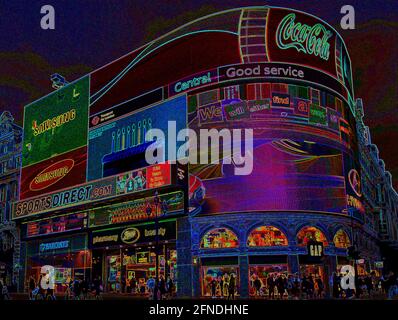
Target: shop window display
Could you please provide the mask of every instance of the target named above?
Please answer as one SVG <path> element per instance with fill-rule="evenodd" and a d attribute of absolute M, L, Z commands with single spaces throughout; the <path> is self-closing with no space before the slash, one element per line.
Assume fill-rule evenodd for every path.
<path fill-rule="evenodd" d="M 305 228 L 301 229 L 297 235 L 297 244 L 300 246 L 306 246 L 308 242 L 310 240 L 322 242 L 324 246 L 328 246 L 328 242 L 324 234 L 318 229 L 314 227 L 303 227 Z"/>
<path fill-rule="evenodd" d="M 213 229 L 206 233 L 203 237 L 201 241 L 200 247 L 205 249 L 228 248 L 236 248 L 239 244 L 237 236 L 230 230 L 226 228 L 216 228 L 218 229 Z"/>
<path fill-rule="evenodd" d="M 26 279 L 30 279 L 31 276 L 37 283 L 40 277 L 41 268 L 46 265 L 50 265 L 54 267 L 55 275 L 55 293 L 61 293 L 65 292 L 71 279 L 77 279 L 79 280 L 90 279 L 91 267 L 91 254 L 89 250 L 82 250 L 75 252 L 60 254 L 54 256 L 48 255 L 33 256 L 27 258 L 27 262 Z"/>
<path fill-rule="evenodd" d="M 346 232 L 342 229 L 341 229 L 336 232 L 336 233 L 333 240 L 334 244 L 337 248 L 347 248 L 351 245 L 350 240 Z"/>
<path fill-rule="evenodd" d="M 229 290 L 229 283 L 232 276 L 235 280 L 235 294 L 238 294 L 238 290 L 240 282 L 239 277 L 238 266 L 216 266 L 212 267 L 202 267 L 202 296 L 212 296 L 212 288 L 215 287 L 215 297 L 223 297 L 227 298 Z"/>
<path fill-rule="evenodd" d="M 280 277 L 288 277 L 288 264 L 273 264 L 271 265 L 258 265 L 249 267 L 249 292 L 250 296 L 270 296 L 270 287 L 269 285 L 270 279 L 277 279 Z"/>
<path fill-rule="evenodd" d="M 250 247 L 258 247 L 279 246 L 288 246 L 288 241 L 285 235 L 278 229 L 272 226 L 260 226 L 255 229 L 250 233 L 248 237 L 247 244 Z"/>

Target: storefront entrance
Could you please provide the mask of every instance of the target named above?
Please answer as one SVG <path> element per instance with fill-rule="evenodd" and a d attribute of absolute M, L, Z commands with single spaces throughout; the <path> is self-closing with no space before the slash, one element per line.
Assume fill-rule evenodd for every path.
<path fill-rule="evenodd" d="M 89 280 L 91 276 L 91 252 L 87 248 L 87 239 L 86 235 L 77 235 L 73 237 L 53 238 L 32 241 L 28 242 L 26 264 L 26 274 L 25 278 L 28 282 L 31 276 L 37 283 L 43 270 L 41 269 L 45 266 L 50 266 L 54 268 L 55 284 L 55 293 L 61 293 L 65 292 L 68 284 L 73 280 Z"/>
<path fill-rule="evenodd" d="M 159 280 L 163 280 L 167 282 L 171 279 L 173 282 L 173 287 L 177 288 L 177 254 L 175 242 L 176 240 L 176 220 L 160 221 L 158 227 L 158 236 L 156 236 L 156 226 L 153 222 L 115 228 L 91 231 L 90 236 L 90 245 L 93 250 L 93 279 L 98 278 L 102 279 L 104 290 L 111 293 L 136 294 L 145 295 L 153 291 L 156 275 L 156 250 L 158 253 L 158 270 Z"/>
<path fill-rule="evenodd" d="M 270 291 L 269 293 L 270 285 L 269 287 L 270 278 L 277 279 L 282 276 L 287 277 L 288 275 L 288 264 L 282 264 L 276 265 L 258 265 L 249 267 L 249 294 L 251 297 L 270 296 Z"/>
<path fill-rule="evenodd" d="M 227 298 L 229 293 L 229 288 L 230 280 L 233 278 L 235 282 L 235 296 L 237 293 L 240 282 L 239 275 L 239 270 L 238 266 L 205 266 L 201 268 L 202 285 L 201 292 L 201 296 L 208 296 L 206 297 L 214 296 L 222 298 L 223 297 Z"/>
<path fill-rule="evenodd" d="M 104 279 L 105 288 L 107 292 L 134 294 L 148 294 L 151 290 L 151 286 L 147 280 L 156 278 L 156 260 L 155 247 L 151 246 L 134 247 L 126 246 L 118 249 L 106 249 L 102 251 L 95 250 L 96 262 L 100 260 L 98 257 L 103 256 L 104 264 L 104 269 L 94 268 L 97 270 L 95 276 L 99 276 Z M 159 279 L 171 279 L 176 286 L 176 276 L 177 256 L 174 244 L 160 244 L 162 254 L 159 255 L 159 270 L 158 268 Z"/>

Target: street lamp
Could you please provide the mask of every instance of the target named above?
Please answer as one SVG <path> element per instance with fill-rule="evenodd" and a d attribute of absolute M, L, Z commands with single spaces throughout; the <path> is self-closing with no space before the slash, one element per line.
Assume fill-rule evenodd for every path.
<path fill-rule="evenodd" d="M 154 199 L 155 209 L 155 257 L 156 261 L 155 266 L 155 273 L 156 285 L 158 285 L 159 275 L 159 261 L 158 257 L 159 253 L 159 247 L 158 222 L 158 210 L 159 204 L 164 215 L 166 213 L 168 208 L 167 202 L 165 199 L 162 203 L 157 191 L 155 191 Z M 152 209 L 148 200 L 146 207 L 146 212 L 148 216 L 149 217 L 150 217 L 152 213 Z"/>
<path fill-rule="evenodd" d="M 156 281 L 156 285 L 158 285 L 159 277 L 159 261 L 158 256 L 159 252 L 159 248 L 158 230 L 158 207 L 160 203 L 160 199 L 157 191 L 155 191 L 154 203 L 155 205 L 155 252 L 156 266 L 155 273 Z"/>

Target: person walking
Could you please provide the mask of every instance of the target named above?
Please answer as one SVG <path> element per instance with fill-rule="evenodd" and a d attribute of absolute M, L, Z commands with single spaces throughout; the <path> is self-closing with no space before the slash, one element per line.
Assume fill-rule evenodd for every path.
<path fill-rule="evenodd" d="M 258 276 L 257 276 L 253 283 L 255 290 L 255 295 L 257 296 L 261 296 L 261 282 Z"/>
<path fill-rule="evenodd" d="M 101 300 L 101 295 L 102 287 L 101 278 L 99 277 L 94 279 L 93 283 L 95 294 L 95 299 L 97 300 Z"/>
<path fill-rule="evenodd" d="M 28 284 L 29 299 L 34 301 L 33 292 L 36 288 L 36 283 L 33 277 L 31 276 L 30 276 Z"/>
<path fill-rule="evenodd" d="M 137 282 L 135 277 L 133 277 L 130 282 L 131 290 L 132 293 L 135 294 L 136 294 L 137 288 Z"/>
<path fill-rule="evenodd" d="M 319 299 L 323 298 L 324 285 L 322 280 L 320 276 L 317 276 L 315 281 L 316 289 L 317 287 L 316 294 L 316 298 L 320 298 Z"/>
<path fill-rule="evenodd" d="M 169 298 L 170 300 L 173 296 L 174 292 L 174 285 L 173 281 L 171 277 L 169 277 L 167 284 L 167 289 Z"/>
<path fill-rule="evenodd" d="M 332 291 L 332 295 L 335 299 L 339 298 L 340 294 L 340 276 L 336 273 L 334 271 L 332 278 L 333 276 L 332 284 L 333 288 Z"/>
<path fill-rule="evenodd" d="M 160 276 L 159 287 L 160 295 L 160 299 L 161 301 L 164 297 L 167 291 L 166 288 L 166 282 L 163 276 L 163 275 Z"/>
<path fill-rule="evenodd" d="M 210 284 L 211 291 L 211 295 L 213 299 L 216 298 L 216 292 L 218 283 L 217 282 L 215 278 L 214 277 Z"/>
<path fill-rule="evenodd" d="M 0 300 L 9 300 L 11 299 L 9 294 L 7 286 L 5 282 L 5 281 L 0 279 L 0 286 L 1 290 L 0 293 L 1 297 Z"/>
<path fill-rule="evenodd" d="M 228 294 L 229 292 L 228 297 L 228 301 L 231 297 L 232 300 L 234 300 L 235 292 L 235 278 L 232 273 L 229 281 Z"/>
<path fill-rule="evenodd" d="M 274 292 L 276 283 L 275 282 L 274 278 L 272 274 L 270 274 L 267 279 L 267 283 L 269 299 L 274 299 Z"/>

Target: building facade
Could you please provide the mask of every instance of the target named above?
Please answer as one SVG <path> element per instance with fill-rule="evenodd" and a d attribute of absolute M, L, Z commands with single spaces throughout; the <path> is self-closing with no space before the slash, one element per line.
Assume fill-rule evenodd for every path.
<path fill-rule="evenodd" d="M 0 278 L 9 286 L 15 286 L 18 284 L 20 268 L 20 259 L 19 255 L 20 249 L 20 236 L 19 231 L 16 227 L 16 223 L 11 220 L 11 203 L 18 200 L 20 164 L 21 160 L 22 128 L 14 123 L 14 119 L 8 111 L 4 111 L 0 116 L 0 245 Z"/>
<path fill-rule="evenodd" d="M 359 273 L 383 272 L 381 241 L 391 249 L 396 238 L 397 204 L 391 180 L 374 151 L 362 121 L 363 111 L 360 100 L 355 100 L 349 54 L 342 38 L 331 26 L 316 17 L 299 11 L 273 7 L 249 7 L 229 10 L 198 19 L 159 38 L 25 107 L 20 199 L 13 206 L 13 218 L 22 229 L 25 280 L 48 270 L 54 271 L 56 290 L 62 292 L 69 277 L 92 280 L 102 278 L 106 292 L 148 291 L 150 279 L 157 276 L 174 279 L 179 297 L 211 296 L 211 282 L 218 281 L 218 295 L 224 294 L 229 282 L 235 278 L 237 295 L 248 297 L 255 295 L 254 280 L 259 279 L 263 287 L 269 275 L 283 273 L 319 276 L 328 288 L 330 277 L 344 265 L 353 263 L 347 249 L 354 245 L 361 253 L 357 268 Z M 219 143 L 208 145 L 207 132 L 218 129 Z M 158 163 L 148 164 L 145 155 L 148 150 L 152 151 Z M 218 156 L 218 162 L 208 158 L 207 151 Z M 183 146 L 189 140 L 189 155 Z M 186 127 L 192 135 L 184 136 Z"/>

